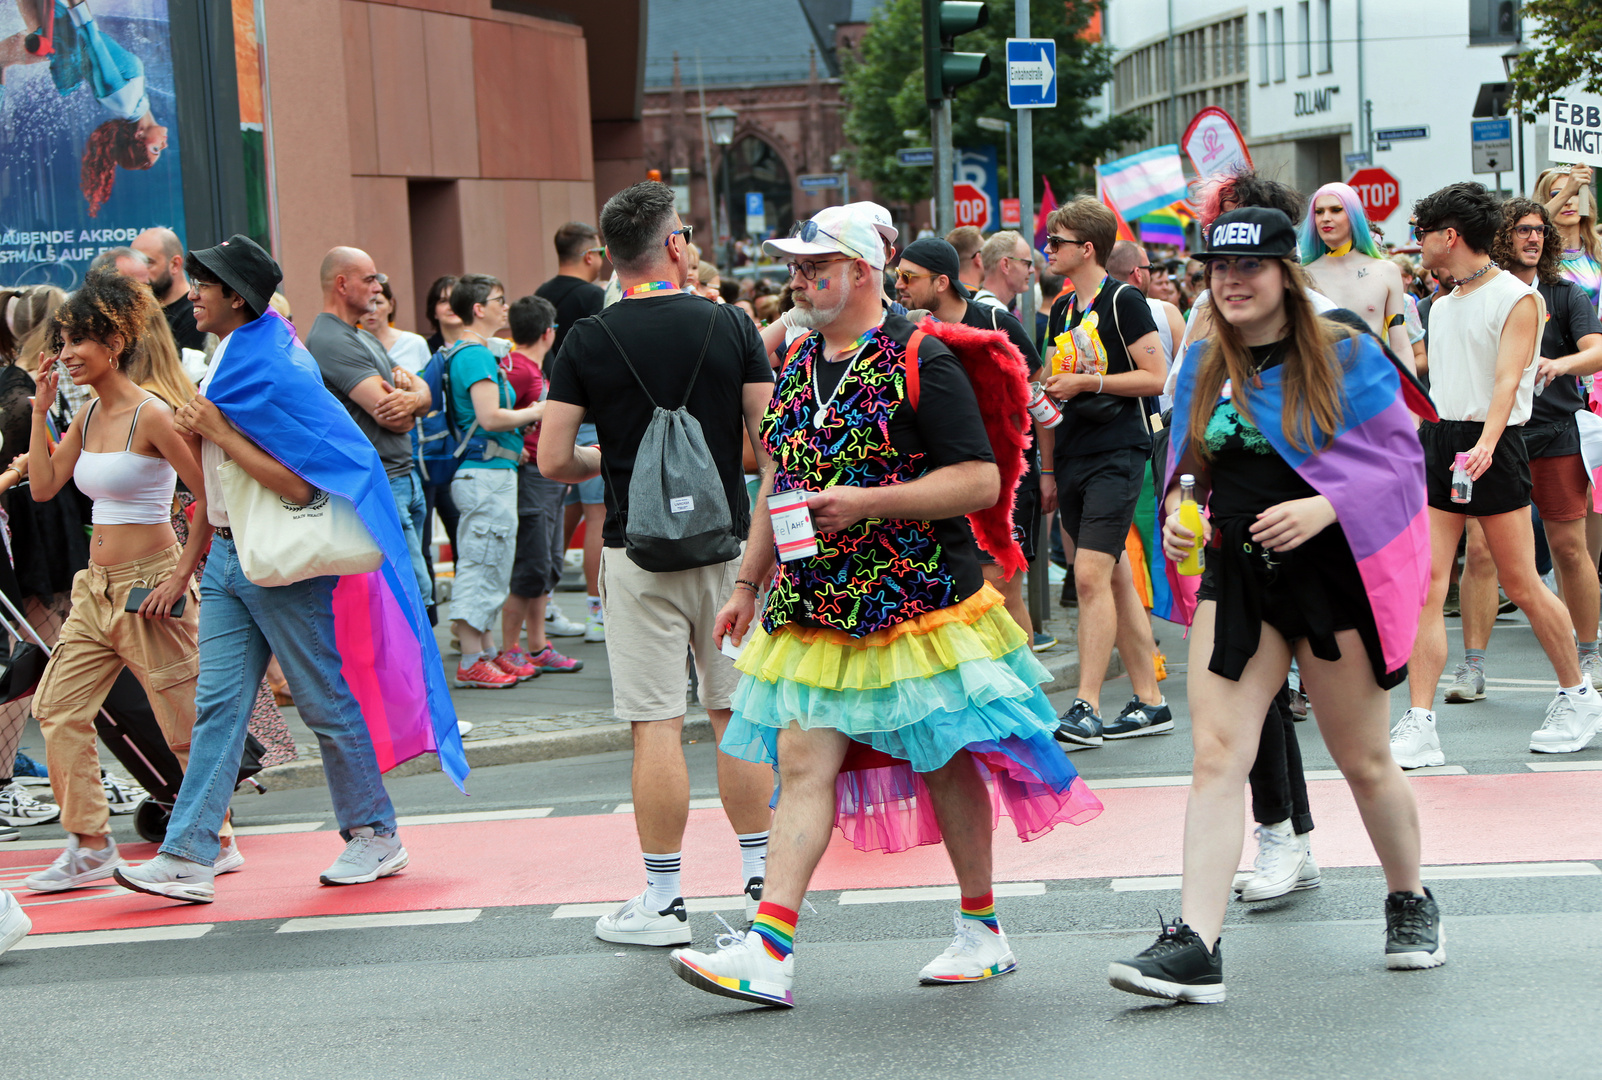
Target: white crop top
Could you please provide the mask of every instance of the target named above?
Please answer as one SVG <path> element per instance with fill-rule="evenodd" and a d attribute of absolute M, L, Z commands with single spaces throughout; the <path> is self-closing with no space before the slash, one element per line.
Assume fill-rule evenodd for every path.
<path fill-rule="evenodd" d="M 92 522 L 96 525 L 170 523 L 177 477 L 174 468 L 164 458 L 154 458 L 132 452 L 131 447 L 139 413 L 152 398 L 147 398 L 136 410 L 129 432 L 127 444 L 123 452 L 93 452 L 82 449 L 74 470 L 74 480 L 80 490 L 93 500 Z M 98 399 L 90 405 L 83 426 L 83 438 L 86 443 L 88 427 L 99 404 Z"/>

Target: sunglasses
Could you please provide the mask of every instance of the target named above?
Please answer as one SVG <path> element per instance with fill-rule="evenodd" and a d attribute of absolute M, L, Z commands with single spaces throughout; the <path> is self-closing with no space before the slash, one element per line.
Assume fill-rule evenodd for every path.
<path fill-rule="evenodd" d="M 1047 236 L 1044 246 L 1047 251 L 1054 251 L 1064 245 L 1081 245 L 1089 242 L 1078 239 L 1051 234 Z"/>
<path fill-rule="evenodd" d="M 821 235 L 835 242 L 841 250 L 855 258 L 867 258 L 852 246 L 835 235 L 823 229 L 813 220 L 806 220 L 797 224 L 791 235 L 805 243 L 813 243 Z"/>
<path fill-rule="evenodd" d="M 1249 279 L 1258 276 L 1271 260 L 1247 256 L 1240 257 L 1222 257 L 1209 260 L 1205 272 L 1207 277 L 1218 277 L 1221 271 L 1232 269 L 1243 279 Z"/>
<path fill-rule="evenodd" d="M 681 235 L 685 243 L 688 244 L 692 242 L 693 229 L 693 225 L 684 225 L 670 232 L 665 240 L 665 245 L 671 242 L 671 238 L 675 235 Z"/>

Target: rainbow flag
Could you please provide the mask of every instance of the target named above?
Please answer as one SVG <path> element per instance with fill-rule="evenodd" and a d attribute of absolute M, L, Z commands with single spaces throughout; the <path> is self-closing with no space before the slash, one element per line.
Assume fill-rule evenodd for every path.
<path fill-rule="evenodd" d="M 1184 251 L 1186 243 L 1185 228 L 1187 217 L 1178 212 L 1172 205 L 1153 212 L 1137 219 L 1140 231 L 1140 238 L 1143 243 L 1173 245 Z"/>
<path fill-rule="evenodd" d="M 1333 439 L 1315 454 L 1290 446 L 1280 421 L 1284 405 L 1281 366 L 1261 372 L 1262 388 L 1251 391 L 1251 411 L 1259 429 L 1286 463 L 1333 505 L 1362 579 L 1374 619 L 1386 672 L 1404 669 L 1411 654 L 1430 578 L 1431 546 L 1422 451 L 1404 394 L 1401 376 L 1371 335 L 1360 335 L 1337 347 L 1345 370 L 1345 410 Z M 1206 342 L 1193 346 L 1180 373 L 1172 414 L 1170 450 L 1163 489 L 1167 490 L 1186 439 L 1192 392 Z M 1197 578 L 1181 578 L 1172 564 L 1168 567 L 1175 602 L 1172 620 L 1190 624 Z"/>
<path fill-rule="evenodd" d="M 367 724 L 381 771 L 427 752 L 437 751 L 443 771 L 463 791 L 468 768 L 437 645 L 418 591 L 396 504 L 378 454 L 341 404 L 326 390 L 320 368 L 279 314 L 271 311 L 233 332 L 208 388 L 208 397 L 237 428 L 313 487 L 350 500 L 385 556 L 383 567 L 371 573 L 341 577 L 333 592 L 334 635 L 343 673 Z"/>

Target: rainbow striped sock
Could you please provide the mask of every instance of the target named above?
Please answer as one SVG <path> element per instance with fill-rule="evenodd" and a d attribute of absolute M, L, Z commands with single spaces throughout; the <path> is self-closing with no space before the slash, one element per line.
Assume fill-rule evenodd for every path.
<path fill-rule="evenodd" d="M 993 932 L 1000 933 L 994 902 L 993 890 L 978 897 L 962 897 L 960 908 L 961 918 L 980 921 Z"/>
<path fill-rule="evenodd" d="M 795 926 L 799 912 L 765 900 L 759 906 L 757 915 L 753 921 L 751 930 L 761 938 L 769 954 L 776 960 L 783 960 L 792 954 Z"/>

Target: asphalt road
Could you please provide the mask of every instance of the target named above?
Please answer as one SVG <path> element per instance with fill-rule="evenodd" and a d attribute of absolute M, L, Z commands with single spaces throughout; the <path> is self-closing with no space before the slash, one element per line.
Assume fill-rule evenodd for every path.
<path fill-rule="evenodd" d="M 284 919 L 222 920 L 197 938 L 15 950 L 0 960 L 7 1009 L 0 1050 L 8 1076 L 139 1077 L 193 1071 L 259 1072 L 277 1077 L 1034 1076 L 1161 1077 L 1596 1076 L 1602 1008 L 1602 803 L 1535 799 L 1510 811 L 1484 861 L 1516 865 L 1518 846 L 1560 839 L 1582 855 L 1557 877 L 1511 870 L 1432 882 L 1447 918 L 1450 962 L 1433 972 L 1387 972 L 1382 965 L 1384 879 L 1373 864 L 1326 867 L 1323 887 L 1262 905 L 1233 905 L 1224 938 L 1229 1001 L 1221 1006 L 1173 1006 L 1122 995 L 1106 986 L 1105 965 L 1149 945 L 1161 914 L 1177 914 L 1176 889 L 1122 889 L 1113 878 L 1042 874 L 1037 892 L 997 900 L 1021 967 L 1016 974 L 974 986 L 919 988 L 915 973 L 949 941 L 950 901 L 844 902 L 841 890 L 816 891 L 798 929 L 797 1009 L 780 1014 L 697 993 L 670 975 L 663 951 L 610 945 L 592 938 L 588 918 L 559 918 L 552 903 L 484 907 L 465 922 L 286 932 Z M 1487 702 L 1440 708 L 1448 765 L 1513 786 L 1530 783 L 1528 739 L 1550 696 L 1550 676 L 1527 628 L 1517 619 L 1499 622 L 1489 672 L 1495 681 Z M 479 770 L 466 800 L 437 775 L 399 779 L 389 787 L 402 814 L 421 815 L 550 808 L 549 817 L 597 820 L 629 800 L 626 753 Z M 1075 753 L 1079 770 L 1094 783 L 1180 777 L 1190 770 L 1182 642 L 1163 629 L 1178 732 Z M 329 824 L 327 792 L 306 790 L 236 798 L 239 825 Z M 509 843 L 462 866 L 468 874 L 555 874 L 539 851 Z M 711 746 L 687 747 L 695 798 L 715 796 Z M 1312 723 L 1299 727 L 1308 770 L 1333 768 Z M 703 949 L 719 929 L 711 913 L 691 915 Z M 1602 745 L 1558 760 L 1602 769 Z M 1125 680 L 1108 685 L 1102 706 L 1113 712 L 1129 693 Z M 331 860 L 338 838 L 316 831 L 305 835 Z M 633 864 L 637 852 L 612 848 L 593 857 Z M 886 877 L 905 856 L 882 856 Z M 1344 842 L 1331 830 L 1313 848 Z M 249 866 L 229 886 L 248 888 Z"/>

